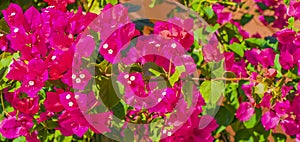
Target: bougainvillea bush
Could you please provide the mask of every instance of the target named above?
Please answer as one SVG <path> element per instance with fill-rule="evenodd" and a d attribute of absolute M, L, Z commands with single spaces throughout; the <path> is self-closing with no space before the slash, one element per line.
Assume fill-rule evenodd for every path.
<path fill-rule="evenodd" d="M 1 112 L 0 141 L 169 141 L 300 141 L 300 98 L 299 94 L 300 58 L 300 35 L 297 27 L 300 17 L 300 2 L 284 0 L 231 0 L 214 1 L 200 0 L 190 0 L 170 1 L 159 0 L 139 1 L 132 3 L 126 1 L 108 0 L 5 0 L 0 2 L 1 15 L 0 26 L 0 86 Z M 154 12 L 152 16 L 145 17 L 145 11 L 161 7 L 158 14 Z M 259 30 L 267 28 L 271 32 L 263 33 Z M 249 24 L 253 27 L 248 30 Z"/>

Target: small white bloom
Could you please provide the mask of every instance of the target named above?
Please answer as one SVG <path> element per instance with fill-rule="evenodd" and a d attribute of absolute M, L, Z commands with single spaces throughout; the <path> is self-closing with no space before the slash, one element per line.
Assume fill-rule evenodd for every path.
<path fill-rule="evenodd" d="M 168 132 L 167 135 L 170 136 L 173 134 L 170 132 Z"/>
<path fill-rule="evenodd" d="M 106 49 L 108 48 L 108 44 L 107 43 L 103 45 L 103 48 Z"/>
<path fill-rule="evenodd" d="M 160 44 L 157 44 L 154 46 L 159 47 L 160 47 Z"/>
<path fill-rule="evenodd" d="M 16 34 L 19 30 L 19 28 L 15 28 L 14 31 Z"/>
<path fill-rule="evenodd" d="M 109 49 L 108 52 L 108 54 L 113 54 L 113 50 L 111 49 Z"/>
<path fill-rule="evenodd" d="M 81 74 L 78 76 L 82 79 L 85 78 L 85 74 Z"/>
<path fill-rule="evenodd" d="M 71 98 L 71 95 L 69 93 L 66 97 L 67 100 Z"/>
<path fill-rule="evenodd" d="M 69 102 L 68 105 L 70 107 L 74 106 L 73 105 L 73 102 Z"/>
<path fill-rule="evenodd" d="M 176 48 L 177 47 L 176 43 L 172 43 L 171 46 L 172 48 Z"/>
<path fill-rule="evenodd" d="M 131 76 L 130 79 L 132 81 L 136 80 L 135 79 L 135 76 Z"/>
<path fill-rule="evenodd" d="M 29 85 L 32 86 L 34 85 L 34 81 L 29 81 Z"/>
<path fill-rule="evenodd" d="M 80 77 L 79 79 L 78 77 L 75 81 L 77 82 L 75 83 L 80 83 L 81 81 Z"/>
<path fill-rule="evenodd" d="M 129 75 L 127 74 L 125 75 L 124 76 L 125 79 L 129 78 Z"/>
<path fill-rule="evenodd" d="M 160 102 L 162 99 L 163 98 L 158 98 L 158 102 Z"/>
<path fill-rule="evenodd" d="M 75 95 L 75 99 L 79 99 L 79 95 Z"/>
<path fill-rule="evenodd" d="M 52 56 L 51 59 L 54 60 L 56 59 L 56 56 Z"/>
<path fill-rule="evenodd" d="M 72 76 L 72 79 L 76 79 L 76 75 L 74 73 Z"/>
<path fill-rule="evenodd" d="M 15 16 L 17 14 L 14 12 L 9 15 L 11 16 Z"/>
<path fill-rule="evenodd" d="M 162 92 L 162 95 L 165 96 L 166 94 L 166 92 Z"/>

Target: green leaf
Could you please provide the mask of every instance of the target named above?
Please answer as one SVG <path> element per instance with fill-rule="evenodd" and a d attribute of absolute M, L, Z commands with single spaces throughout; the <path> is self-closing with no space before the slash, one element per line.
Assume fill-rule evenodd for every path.
<path fill-rule="evenodd" d="M 229 49 L 233 51 L 233 52 L 237 54 L 241 57 L 244 57 L 244 50 L 246 47 L 247 46 L 240 44 L 236 43 L 232 43 L 234 44 L 229 45 Z"/>
<path fill-rule="evenodd" d="M 123 104 L 120 102 L 110 110 L 114 111 L 113 112 L 114 116 L 115 116 L 122 120 L 125 118 L 125 110 Z"/>
<path fill-rule="evenodd" d="M 254 91 L 254 93 L 258 94 L 261 99 L 266 91 L 267 91 L 268 85 L 267 83 L 259 83 L 259 84 L 255 86 Z"/>
<path fill-rule="evenodd" d="M 238 131 L 237 131 L 235 135 L 234 140 L 238 142 L 254 142 L 253 133 L 253 131 L 247 129 L 243 129 Z"/>
<path fill-rule="evenodd" d="M 278 133 L 272 133 L 272 136 L 275 142 L 286 142 L 286 135 Z"/>
<path fill-rule="evenodd" d="M 244 41 L 250 46 L 253 47 L 259 46 L 257 47 L 265 47 L 263 46 L 267 43 L 266 42 L 264 39 L 254 38 L 249 38 Z"/>
<path fill-rule="evenodd" d="M 89 0 L 88 5 L 89 9 L 89 13 L 90 12 L 97 14 L 100 14 L 101 10 L 99 1 L 97 0 Z"/>
<path fill-rule="evenodd" d="M 108 2 L 109 3 L 114 5 L 118 3 L 118 0 L 107 0 Z"/>
<path fill-rule="evenodd" d="M 213 33 L 217 31 L 220 26 L 219 24 L 215 24 L 214 26 L 209 26 L 206 28 L 206 32 L 207 30 L 208 32 Z"/>
<path fill-rule="evenodd" d="M 48 129 L 53 129 L 57 127 L 58 125 L 58 123 L 54 121 L 49 120 L 51 121 L 47 121 L 46 124 L 46 125 Z"/>
<path fill-rule="evenodd" d="M 96 79 L 97 86 L 99 90 L 99 94 L 102 100 L 106 107 L 111 108 L 118 104 L 120 100 L 120 99 L 116 93 L 116 91 L 112 84 L 113 83 L 111 79 L 112 78 L 106 78 L 102 77 L 101 80 Z"/>
<path fill-rule="evenodd" d="M 253 19 L 254 15 L 248 14 L 249 13 L 245 14 L 244 14 L 241 19 L 240 22 L 241 25 L 243 26 L 247 24 L 247 23 Z"/>
<path fill-rule="evenodd" d="M 204 9 L 203 9 L 205 13 L 208 17 L 209 19 L 213 17 L 214 16 L 214 12 L 212 8 L 212 6 L 206 6 L 208 7 L 204 7 Z"/>
<path fill-rule="evenodd" d="M 164 73 L 164 70 L 159 66 L 155 63 L 153 62 L 148 62 L 144 64 L 142 68 L 142 70 L 146 77 L 150 77 L 154 75 L 155 76 L 157 77 Z"/>
<path fill-rule="evenodd" d="M 227 126 L 233 121 L 234 117 L 234 113 L 230 111 L 226 108 L 222 106 L 219 109 L 218 113 L 216 114 L 215 119 L 216 119 L 218 124 L 223 126 Z"/>
<path fill-rule="evenodd" d="M 243 122 L 245 127 L 249 129 L 252 128 L 254 128 L 257 124 L 258 123 L 260 122 L 260 119 L 262 115 L 262 113 L 261 109 L 257 109 L 256 108 L 255 113 L 250 119 L 250 120 Z"/>
<path fill-rule="evenodd" d="M 13 142 L 26 142 L 26 138 L 24 136 L 20 136 L 20 137 L 14 139 Z"/>
<path fill-rule="evenodd" d="M 206 103 L 216 104 L 222 95 L 224 88 L 223 84 L 224 85 L 222 81 L 207 81 L 207 80 L 203 82 L 200 86 L 200 91 Z M 219 89 L 214 89 L 217 88 Z"/>
<path fill-rule="evenodd" d="M 176 68 L 175 73 L 171 76 L 169 80 L 171 85 L 171 86 L 175 86 L 174 85 L 179 79 L 182 73 L 185 72 L 185 66 L 183 65 L 181 66 L 176 66 Z"/>
<path fill-rule="evenodd" d="M 275 21 L 275 17 L 273 16 L 264 16 L 265 21 L 269 22 L 267 23 L 269 24 Z"/>

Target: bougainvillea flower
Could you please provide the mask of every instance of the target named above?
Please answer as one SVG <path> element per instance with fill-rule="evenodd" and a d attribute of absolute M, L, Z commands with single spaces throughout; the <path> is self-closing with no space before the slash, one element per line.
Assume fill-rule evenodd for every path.
<path fill-rule="evenodd" d="M 65 92 L 61 94 L 59 94 L 59 98 L 61 103 L 64 107 L 66 110 L 70 111 L 78 109 L 78 107 L 76 99 L 77 95 L 76 97 L 73 92 Z"/>
<path fill-rule="evenodd" d="M 32 128 L 33 124 L 31 116 L 24 114 L 21 113 L 17 116 L 19 117 L 14 116 L 10 116 L 2 121 L 0 125 L 0 133 L 5 137 L 11 139 L 16 138 L 20 136 L 25 136 L 29 134 L 29 130 Z"/>
<path fill-rule="evenodd" d="M 293 89 L 293 86 L 291 86 L 283 85 L 281 89 L 283 99 L 287 94 L 288 96 L 288 93 L 291 92 L 289 91 Z"/>
<path fill-rule="evenodd" d="M 290 5 L 287 10 L 287 15 L 292 16 L 298 19 L 300 18 L 299 13 L 300 15 L 300 10 L 299 12 L 300 6 L 300 2 L 298 1 L 292 1 L 291 0 Z"/>
<path fill-rule="evenodd" d="M 294 67 L 294 59 L 292 55 L 293 54 L 291 54 L 287 51 L 282 51 L 279 58 L 279 62 L 281 65 L 283 69 L 288 70 Z"/>
<path fill-rule="evenodd" d="M 236 117 L 241 121 L 246 121 L 250 119 L 254 113 L 255 111 L 254 107 L 250 104 L 252 103 L 247 102 L 243 102 L 243 104 L 242 102 L 236 112 Z"/>
<path fill-rule="evenodd" d="M 292 43 L 295 38 L 295 31 L 288 29 L 285 29 L 278 31 L 276 34 L 278 41 L 283 44 L 287 44 Z"/>
<path fill-rule="evenodd" d="M 10 27 L 19 27 L 25 25 L 26 25 L 26 21 L 21 7 L 19 5 L 12 3 L 8 6 L 8 8 L 2 11 L 5 20 Z"/>
<path fill-rule="evenodd" d="M 224 12 L 223 9 L 224 11 L 224 6 L 223 6 L 219 4 L 214 4 L 212 7 L 212 8 L 216 14 L 218 19 L 217 18 L 217 23 L 222 24 L 223 24 L 230 21 L 232 17 L 232 14 L 229 12 Z"/>
<path fill-rule="evenodd" d="M 280 120 L 279 116 L 275 113 L 273 111 L 269 111 L 265 113 L 264 113 L 261 119 L 261 122 L 263 126 L 266 130 L 269 130 L 275 128 L 278 124 Z"/>
<path fill-rule="evenodd" d="M 281 125 L 285 133 L 287 133 L 289 135 L 294 135 L 299 134 L 300 131 L 299 126 L 296 121 L 289 117 L 285 119 L 280 122 Z"/>
<path fill-rule="evenodd" d="M 275 111 L 278 116 L 284 116 L 287 112 L 290 106 L 290 102 L 288 101 L 284 101 L 280 102 L 277 102 L 274 108 Z"/>
<path fill-rule="evenodd" d="M 61 112 L 64 108 L 65 107 L 61 104 L 60 99 L 60 94 L 64 92 L 65 91 L 61 89 L 57 89 L 56 92 L 47 92 L 46 94 L 46 98 L 44 102 L 44 105 L 47 110 L 51 112 Z"/>
<path fill-rule="evenodd" d="M 32 115 L 37 113 L 39 110 L 39 97 L 37 96 L 30 98 L 32 97 L 21 97 L 21 93 L 19 91 L 15 91 L 17 92 L 14 92 L 14 96 L 11 102 L 12 106 L 16 109 L 23 113 Z"/>
<path fill-rule="evenodd" d="M 64 11 L 68 10 L 66 8 L 68 4 L 71 4 L 75 2 L 75 0 L 43 0 L 49 4 L 47 5 L 53 6 L 57 9 Z"/>
<path fill-rule="evenodd" d="M 60 130 L 60 132 L 65 136 L 69 136 L 75 134 L 79 137 L 82 137 L 84 133 L 88 130 L 88 126 L 82 125 L 76 122 L 76 119 L 78 118 L 71 116 L 73 115 L 69 112 L 65 111 L 59 116 L 58 120 L 59 126 L 55 129 Z"/>
<path fill-rule="evenodd" d="M 261 107 L 270 108 L 271 106 L 270 101 L 271 103 L 272 95 L 268 93 L 265 93 L 260 104 Z"/>
<path fill-rule="evenodd" d="M 253 48 L 253 49 L 245 51 L 245 56 L 248 61 L 249 62 L 253 65 L 256 66 L 258 65 L 259 59 L 258 59 L 261 52 L 259 49 L 255 48 Z"/>
<path fill-rule="evenodd" d="M 194 38 L 192 34 L 190 32 L 192 31 L 190 31 L 192 27 L 191 25 L 193 25 L 193 21 L 192 19 L 188 19 L 184 20 L 175 18 L 174 19 L 170 19 L 166 22 L 156 22 L 154 26 L 154 34 L 159 35 L 162 37 L 164 37 L 166 39 L 171 39 L 176 41 L 182 45 L 186 50 L 189 50 L 191 45 L 194 43 Z"/>
<path fill-rule="evenodd" d="M 275 55 L 274 51 L 270 48 L 266 48 L 266 49 L 261 50 L 261 52 L 258 57 L 259 61 L 260 64 L 265 68 L 267 68 L 274 65 Z"/>
<path fill-rule="evenodd" d="M 90 80 L 91 80 L 92 76 L 90 72 L 86 69 L 76 72 L 73 72 L 73 73 L 71 77 L 73 81 L 73 88 L 81 90 L 85 90 L 84 89 L 87 85 Z"/>
<path fill-rule="evenodd" d="M 218 41 L 216 37 L 214 36 L 210 38 L 208 44 L 205 44 L 202 50 L 203 52 L 204 60 L 208 62 L 217 62 L 223 59 L 223 54 L 221 54 L 220 49 L 218 47 Z"/>

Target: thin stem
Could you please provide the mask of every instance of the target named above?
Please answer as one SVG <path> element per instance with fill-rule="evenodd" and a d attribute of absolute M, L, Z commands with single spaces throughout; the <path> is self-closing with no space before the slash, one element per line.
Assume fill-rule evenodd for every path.
<path fill-rule="evenodd" d="M 88 8 L 87 12 L 89 12 L 95 1 L 96 0 L 92 0 L 91 4 Z"/>
<path fill-rule="evenodd" d="M 1 103 L 2 109 L 6 116 L 10 115 L 7 113 L 4 103 L 3 96 L 3 95 L 2 91 L 1 90 L 0 95 Z"/>

